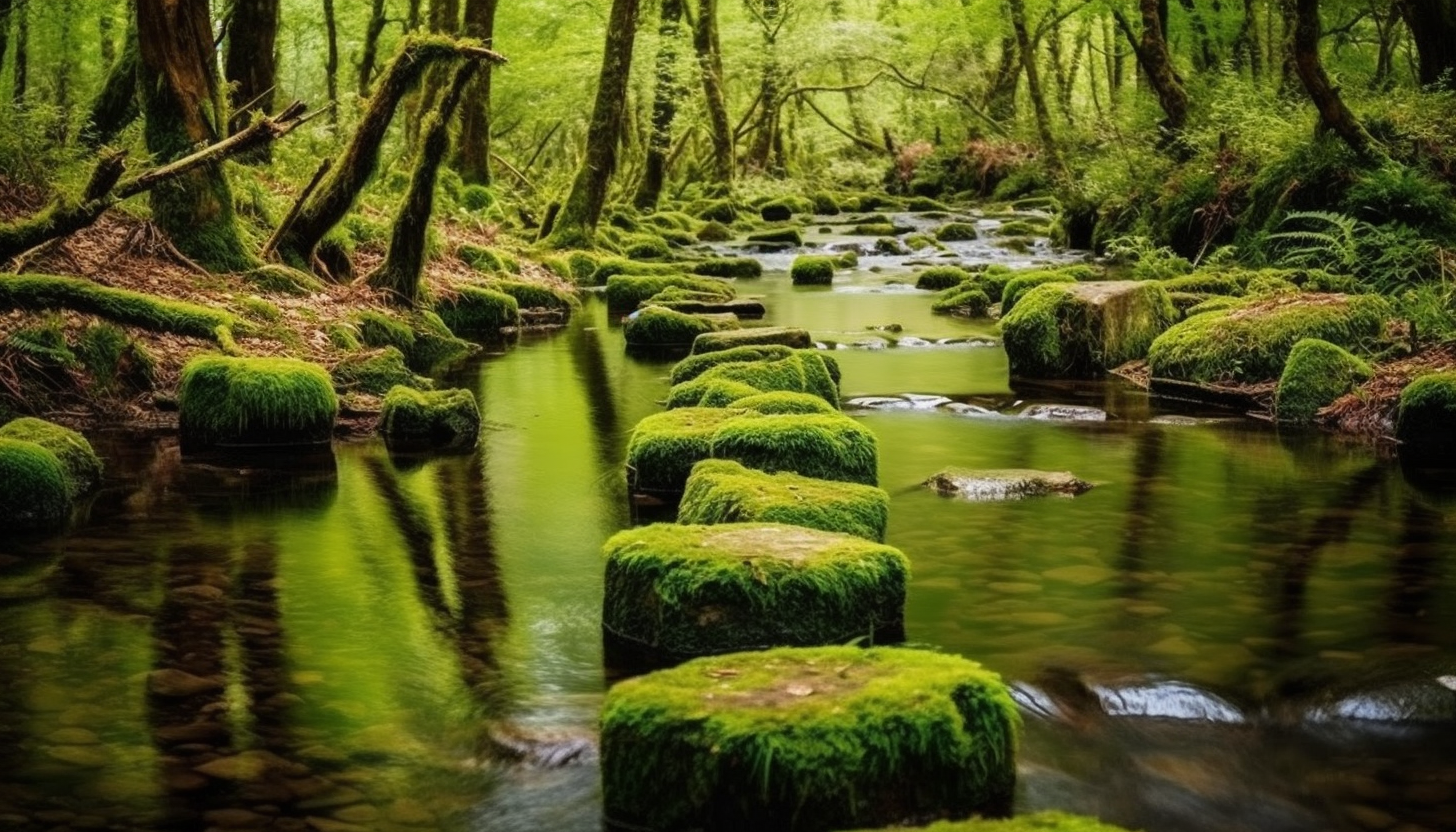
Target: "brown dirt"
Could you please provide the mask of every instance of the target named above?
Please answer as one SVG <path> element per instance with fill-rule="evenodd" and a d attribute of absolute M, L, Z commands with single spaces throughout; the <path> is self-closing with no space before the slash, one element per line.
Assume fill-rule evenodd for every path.
<path fill-rule="evenodd" d="M 1343 433 L 1385 441 L 1394 441 L 1394 423 L 1401 391 L 1416 377 L 1432 373 L 1456 370 L 1456 342 L 1447 342 L 1426 349 L 1410 357 L 1377 365 L 1373 378 L 1317 414 L 1318 423 Z"/>

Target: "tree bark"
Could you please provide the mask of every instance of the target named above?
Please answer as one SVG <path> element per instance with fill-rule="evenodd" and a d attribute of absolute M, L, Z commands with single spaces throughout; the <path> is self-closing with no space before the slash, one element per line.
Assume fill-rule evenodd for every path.
<path fill-rule="evenodd" d="M 985 99 L 985 108 L 992 118 L 1004 122 L 1015 117 L 1015 103 L 1021 64 L 1015 33 L 1002 38 L 1000 46 L 1000 56 L 997 68 L 988 87 Z"/>
<path fill-rule="evenodd" d="M 336 126 L 339 119 L 338 107 L 339 101 L 338 71 L 339 65 L 338 34 L 334 0 L 323 0 L 323 9 L 327 43 L 326 61 L 325 66 L 327 95 L 330 105 L 330 119 Z"/>
<path fill-rule="evenodd" d="M 461 123 L 457 167 L 463 181 L 469 184 L 490 185 L 492 180 L 490 166 L 491 144 L 491 116 L 492 68 L 488 65 L 482 67 L 461 105 Z M 463 32 L 466 37 L 477 39 L 489 46 L 493 45 L 495 21 L 498 0 L 466 0 L 464 9 Z"/>
<path fill-rule="evenodd" d="M 1456 89 L 1456 0 L 1397 0 L 1401 12 L 1411 32 L 1418 59 L 1418 79 L 1423 86 L 1438 86 L 1448 90 Z"/>
<path fill-rule="evenodd" d="M 1055 140 L 1051 130 L 1051 120 L 1041 84 L 1034 50 L 1028 33 L 1023 0 L 1008 0 L 1014 34 L 1016 38 L 1023 71 L 1027 79 L 1028 93 L 1032 99 L 1040 141 L 1054 171 L 1060 171 L 1061 163 Z"/>
<path fill-rule="evenodd" d="M 589 129 L 586 155 L 548 241 L 555 248 L 590 248 L 594 242 L 595 232 L 606 198 L 608 186 L 617 164 L 618 149 L 622 136 L 639 6 L 638 0 L 613 0 L 609 17 L 601 73 Z"/>
<path fill-rule="evenodd" d="M 146 121 L 147 148 L 158 162 L 169 162 L 187 156 L 196 146 L 216 143 L 224 126 L 224 110 L 219 89 L 208 0 L 137 0 L 137 23 L 140 64 L 138 80 Z M 153 219 L 184 255 L 213 270 L 240 270 L 253 265 L 253 259 L 246 251 L 235 219 L 230 186 L 221 164 L 216 162 L 158 186 L 151 194 Z"/>
<path fill-rule="evenodd" d="M 28 80 L 29 70 L 28 66 L 29 36 L 29 2 L 23 2 L 16 5 L 13 13 L 16 18 L 14 77 L 12 99 L 17 108 L 24 106 L 28 92 Z"/>
<path fill-rule="evenodd" d="M 734 135 L 727 109 L 717 18 L 717 0 L 699 0 L 698 13 L 694 34 L 694 43 L 701 71 L 713 148 L 712 174 L 716 183 L 725 184 L 732 183 L 735 166 Z"/>
<path fill-rule="evenodd" d="M 764 172 L 773 169 L 774 151 L 779 142 L 781 108 L 783 103 L 780 90 L 781 68 L 777 59 L 777 36 L 783 12 L 780 0 L 762 0 L 762 9 L 759 21 L 763 30 L 763 51 L 765 62 L 760 82 L 758 101 L 762 113 L 757 123 L 746 161 L 749 169 Z"/>
<path fill-rule="evenodd" d="M 1235 69 L 1241 69 L 1246 65 L 1249 69 L 1252 78 L 1257 79 L 1263 76 L 1263 56 L 1262 47 L 1259 41 L 1259 30 L 1256 0 L 1243 0 L 1243 16 L 1240 29 L 1233 44 L 1234 63 Z"/>
<path fill-rule="evenodd" d="M 1197 7 L 1194 0 L 1179 0 L 1180 5 L 1188 15 L 1190 24 L 1198 43 L 1198 48 L 1194 53 L 1193 65 L 1196 71 L 1204 71 L 1217 65 L 1217 58 L 1208 26 L 1201 12 Z M 1164 29 L 1168 21 L 1164 20 Z"/>
<path fill-rule="evenodd" d="M 1143 29 L 1138 49 L 1140 62 L 1165 114 L 1164 129 L 1171 133 L 1176 133 L 1182 130 L 1187 121 L 1189 102 L 1182 80 L 1174 70 L 1165 34 L 1166 21 L 1161 14 L 1159 0 L 1139 0 Z"/>
<path fill-rule="evenodd" d="M 0 0 L 0 70 L 5 66 L 5 56 L 8 50 L 11 20 L 13 7 L 13 0 Z"/>
<path fill-rule="evenodd" d="M 239 132 L 259 113 L 267 115 L 273 110 L 277 80 L 276 41 L 279 23 L 279 0 L 234 0 L 231 21 L 228 27 L 225 74 L 231 93 L 232 116 L 229 125 L 229 133 Z M 263 146 L 256 161 L 263 163 L 271 161 L 270 146 Z"/>
<path fill-rule="evenodd" d="M 377 57 L 379 40 L 386 25 L 386 13 L 385 0 L 372 0 L 371 12 L 368 24 L 366 28 L 358 71 L 358 93 L 361 100 L 369 97 Z"/>
<path fill-rule="evenodd" d="M 1334 132 L 1360 157 L 1370 159 L 1380 155 L 1372 138 L 1345 104 L 1325 73 L 1319 53 L 1321 26 L 1319 11 L 1319 0 L 1295 0 L 1296 24 L 1293 41 L 1293 57 L 1296 71 L 1308 94 L 1320 114 L 1322 124 Z"/>
<path fill-rule="evenodd" d="M 667 164 L 672 142 L 672 128 L 676 115 L 677 101 L 681 93 L 676 76 L 676 66 L 679 55 L 680 26 L 683 10 L 683 0 L 661 0 L 659 35 L 659 49 L 656 59 L 656 66 L 652 121 L 643 177 L 634 199 L 635 208 L 649 212 L 655 210 L 665 181 Z"/>

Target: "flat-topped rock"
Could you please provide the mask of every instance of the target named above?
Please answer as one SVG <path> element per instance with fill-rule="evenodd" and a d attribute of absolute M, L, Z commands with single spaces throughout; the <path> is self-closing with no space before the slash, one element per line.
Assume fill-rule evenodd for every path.
<path fill-rule="evenodd" d="M 981 470 L 952 468 L 936 473 L 923 483 L 942 496 L 975 501 L 996 501 L 1055 495 L 1075 496 L 1092 489 L 1093 485 L 1068 472 L 1051 472 L 1023 469 L 989 469 Z"/>
<path fill-rule="evenodd" d="M 1001 328 L 1013 375 L 1036 378 L 1095 377 L 1128 361 L 1144 356 L 1155 338 L 1175 322 L 1178 315 L 1165 288 L 1151 281 L 1046 282 L 1028 290 L 1002 319 Z"/>

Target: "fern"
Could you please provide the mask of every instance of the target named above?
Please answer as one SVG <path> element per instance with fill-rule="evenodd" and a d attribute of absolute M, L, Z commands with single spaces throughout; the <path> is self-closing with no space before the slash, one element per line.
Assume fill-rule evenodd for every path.
<path fill-rule="evenodd" d="M 1295 211 L 1286 215 L 1280 223 L 1281 231 L 1270 233 L 1268 239 L 1276 265 L 1292 268 L 1319 268 L 1334 272 L 1349 273 L 1358 263 L 1359 238 L 1369 230 L 1369 225 L 1342 213 L 1323 211 Z"/>

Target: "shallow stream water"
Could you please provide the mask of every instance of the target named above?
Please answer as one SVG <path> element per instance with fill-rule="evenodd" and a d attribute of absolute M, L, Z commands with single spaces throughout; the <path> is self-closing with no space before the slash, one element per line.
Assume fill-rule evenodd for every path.
<path fill-rule="evenodd" d="M 452 372 L 450 382 L 476 390 L 487 426 L 473 455 L 424 459 L 392 458 L 379 442 L 337 443 L 331 456 L 264 463 L 181 458 L 173 438 L 118 433 L 93 437 L 109 466 L 104 490 L 64 535 L 0 543 L 0 829 L 595 830 L 602 826 L 591 735 L 608 678 L 600 642 L 601 543 L 633 521 L 622 470 L 626 438 L 639 418 L 659 411 L 671 362 L 631 359 L 601 302 L 591 299 L 565 330 L 531 337 Z M 771 323 L 808 327 L 841 361 L 845 397 L 940 396 L 973 408 L 904 399 L 898 408 L 846 408 L 879 436 L 881 485 L 893 494 L 889 537 L 914 563 L 906 620 L 910 642 L 977 659 L 1015 683 L 1025 716 L 1017 810 L 1061 808 L 1148 830 L 1456 829 L 1456 583 L 1451 574 L 1456 494 L 1364 445 L 1274 428 L 1233 414 L 1165 407 L 1120 382 L 1013 386 L 991 324 L 931 315 L 929 294 L 911 289 L 904 257 L 868 257 L 828 289 L 791 288 L 785 273 L 791 254 L 767 254 L 764 278 L 739 282 L 740 295 L 763 295 Z M 920 483 L 945 467 L 1066 469 L 1096 486 L 1083 496 L 979 503 L 943 498 Z M 1076 405 L 1106 412 L 1102 422 L 1020 417 L 1034 404 Z M 984 244 L 957 245 L 965 261 L 1017 259 Z M 820 233 L 809 246 L 850 242 Z"/>

